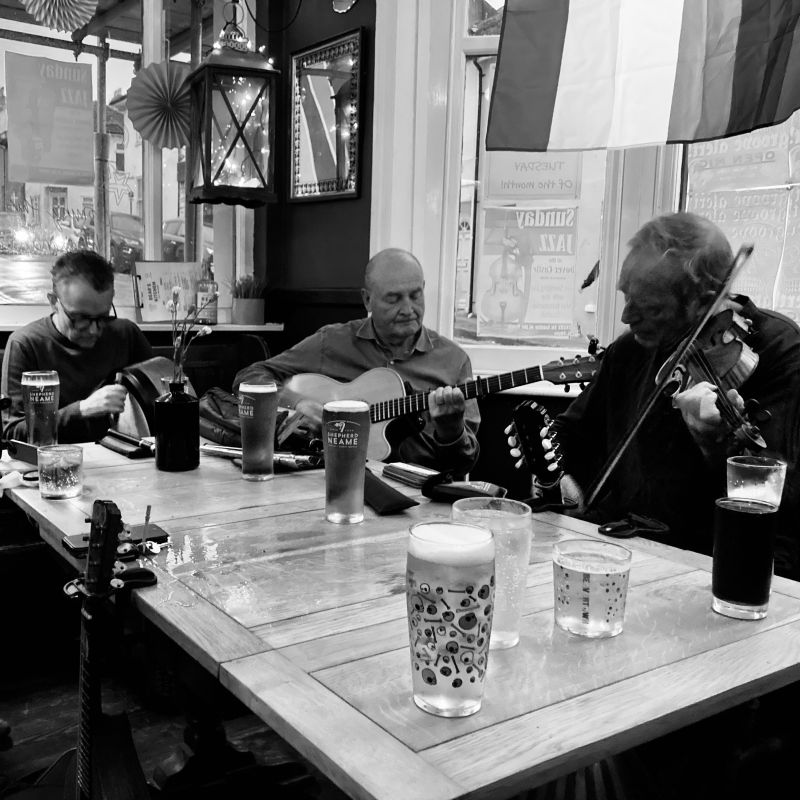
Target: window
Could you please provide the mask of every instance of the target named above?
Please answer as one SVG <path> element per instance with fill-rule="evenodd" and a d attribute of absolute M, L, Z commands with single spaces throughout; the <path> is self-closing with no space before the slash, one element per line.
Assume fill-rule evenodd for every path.
<path fill-rule="evenodd" d="M 776 310 L 800 322 L 800 160 L 800 113 L 795 113 L 790 119 L 780 124 L 731 138 L 692 144 L 686 148 L 685 163 L 687 182 L 685 208 L 712 219 L 725 232 L 734 248 L 746 243 L 755 244 L 753 255 L 734 284 L 733 289 L 750 297 L 757 306 Z"/>
<path fill-rule="evenodd" d="M 426 275 L 426 322 L 430 326 L 459 341 L 470 356 L 474 373 L 484 375 L 539 365 L 560 357 L 586 353 L 587 336 L 594 333 L 605 346 L 620 332 L 621 298 L 614 287 L 627 240 L 654 214 L 678 208 L 680 179 L 679 147 L 649 147 L 626 151 L 532 154 L 486 153 L 483 144 L 503 2 L 456 0 L 452 3 L 419 4 L 413 18 L 389 4 L 376 4 L 376 51 L 387 57 L 376 61 L 375 110 L 376 132 L 373 150 L 373 184 L 382 188 L 374 194 L 370 241 L 372 253 L 388 246 L 405 246 L 419 257 Z"/>
<path fill-rule="evenodd" d="M 488 115 L 488 104 L 496 56 L 470 56 L 466 58 L 460 206 L 459 210 L 454 332 L 457 341 L 581 348 L 596 333 L 597 281 L 606 156 L 604 152 L 553 152 L 542 153 L 486 152 L 483 146 Z"/>

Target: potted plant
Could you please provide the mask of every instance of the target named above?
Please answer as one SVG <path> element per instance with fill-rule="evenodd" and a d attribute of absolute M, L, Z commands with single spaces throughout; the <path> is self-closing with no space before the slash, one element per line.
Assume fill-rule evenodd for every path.
<path fill-rule="evenodd" d="M 231 287 L 232 299 L 232 311 L 231 316 L 233 324 L 254 325 L 260 325 L 264 323 L 265 304 L 263 293 L 266 287 L 265 282 L 250 274 L 237 278 Z"/>

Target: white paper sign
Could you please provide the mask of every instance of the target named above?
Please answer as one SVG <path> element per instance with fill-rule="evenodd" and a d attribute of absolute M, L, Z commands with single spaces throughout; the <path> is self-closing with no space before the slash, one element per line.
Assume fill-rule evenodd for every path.
<path fill-rule="evenodd" d="M 137 262 L 135 266 L 140 317 L 142 322 L 161 322 L 170 320 L 170 314 L 166 303 L 171 300 L 173 287 L 181 287 L 181 305 L 178 309 L 177 315 L 179 320 L 185 317 L 190 305 L 194 304 L 196 284 L 201 274 L 201 262 Z"/>

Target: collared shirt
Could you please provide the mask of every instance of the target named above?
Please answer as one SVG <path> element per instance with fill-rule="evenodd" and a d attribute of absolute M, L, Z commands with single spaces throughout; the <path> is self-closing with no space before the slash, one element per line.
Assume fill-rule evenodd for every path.
<path fill-rule="evenodd" d="M 411 391 L 420 392 L 443 386 L 454 386 L 472 378 L 471 364 L 466 353 L 456 343 L 423 326 L 411 354 L 401 359 L 396 357 L 378 339 L 370 318 L 325 326 L 293 347 L 270 359 L 253 364 L 239 372 L 234 381 L 234 392 L 241 382 L 262 379 L 273 380 L 280 386 L 293 375 L 304 373 L 317 373 L 341 381 L 350 382 L 371 368 L 388 367 L 401 377 Z M 476 436 L 480 420 L 477 404 L 473 399 L 466 403 L 465 426 L 460 437 L 452 442 L 439 442 L 428 412 L 423 415 L 424 428 L 395 446 L 388 460 L 401 460 L 463 475 L 475 464 L 479 449 Z"/>

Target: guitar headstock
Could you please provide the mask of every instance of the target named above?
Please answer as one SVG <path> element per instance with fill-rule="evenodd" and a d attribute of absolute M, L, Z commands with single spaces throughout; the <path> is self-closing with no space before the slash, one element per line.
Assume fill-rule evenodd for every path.
<path fill-rule="evenodd" d="M 596 376 L 599 369 L 602 351 L 595 355 L 577 356 L 570 358 L 562 358 L 544 364 L 541 369 L 543 379 L 556 384 L 568 384 L 575 383 L 586 384 L 591 382 Z"/>
<path fill-rule="evenodd" d="M 530 470 L 539 486 L 546 488 L 557 485 L 563 474 L 560 455 L 557 445 L 552 444 L 554 436 L 551 432 L 553 421 L 544 407 L 531 399 L 517 405 L 513 411 L 512 422 L 512 432 L 525 463 Z"/>
<path fill-rule="evenodd" d="M 110 590 L 110 582 L 113 576 L 113 570 L 120 533 L 123 529 L 121 514 L 115 503 L 107 500 L 94 500 L 89 538 L 86 571 L 84 584 L 86 594 L 90 596 L 105 596 Z"/>

